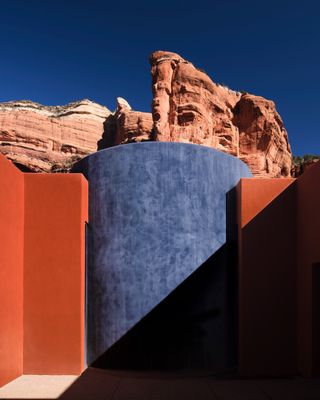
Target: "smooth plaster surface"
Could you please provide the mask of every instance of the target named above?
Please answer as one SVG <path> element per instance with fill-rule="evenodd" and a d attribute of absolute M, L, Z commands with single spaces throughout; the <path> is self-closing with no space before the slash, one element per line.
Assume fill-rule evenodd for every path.
<path fill-rule="evenodd" d="M 120 146 L 100 151 L 85 158 L 76 165 L 73 172 L 83 172 L 89 182 L 90 261 L 88 267 L 88 363 L 92 362 L 109 348 L 223 245 L 226 241 L 226 195 L 238 182 L 241 177 L 250 177 L 251 173 L 246 165 L 237 158 L 204 146 L 176 143 L 147 142 Z"/>
<path fill-rule="evenodd" d="M 84 318 L 85 298 L 85 225 L 88 207 L 87 200 L 88 191 L 87 181 L 80 174 L 25 174 L 25 207 L 24 266 L 24 317 L 23 342 L 24 348 L 23 373 L 28 374 L 80 374 L 84 367 L 84 334 L 85 322 Z"/>
<path fill-rule="evenodd" d="M 85 322 L 84 318 L 85 296 L 85 224 L 88 214 L 88 186 L 84 176 L 77 174 L 37 174 L 23 173 L 0 154 L 0 241 L 1 245 L 0 258 L 0 387 L 23 373 L 28 374 L 80 374 L 84 367 L 84 334 Z"/>
<path fill-rule="evenodd" d="M 2 155 L 0 155 L 0 387 L 21 374 L 23 369 L 23 238 L 24 216 L 24 183 L 23 174 L 8 160 Z"/>
<path fill-rule="evenodd" d="M 288 179 L 241 179 L 238 188 L 238 222 L 239 232 L 238 236 L 239 252 L 239 325 L 238 329 L 239 351 L 239 373 L 243 376 L 291 376 L 297 374 L 296 359 L 296 323 L 297 319 L 296 308 L 296 294 L 297 277 L 296 273 L 297 247 L 297 218 L 296 183 L 300 180 Z"/>

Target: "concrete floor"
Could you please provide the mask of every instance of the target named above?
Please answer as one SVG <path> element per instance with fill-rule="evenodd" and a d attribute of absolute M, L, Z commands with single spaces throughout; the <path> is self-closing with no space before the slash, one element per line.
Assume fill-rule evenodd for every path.
<path fill-rule="evenodd" d="M 23 375 L 12 381 L 6 385 L 0 388 L 0 398 L 9 399 L 56 399 L 79 377 L 75 375 Z"/>
<path fill-rule="evenodd" d="M 23 376 L 0 389 L 0 398 L 19 399 L 31 398 L 38 399 L 58 398 L 62 400 L 164 400 L 320 400 L 320 379 L 304 379 L 300 378 L 290 379 L 252 379 L 248 380 L 230 379 L 216 379 L 209 376 L 173 375 L 157 373 L 150 374 L 114 371 L 89 368 L 79 377 L 71 376 Z"/>

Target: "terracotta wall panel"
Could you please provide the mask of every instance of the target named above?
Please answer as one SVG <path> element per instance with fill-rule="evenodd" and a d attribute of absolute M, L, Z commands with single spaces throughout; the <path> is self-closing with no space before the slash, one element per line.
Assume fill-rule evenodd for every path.
<path fill-rule="evenodd" d="M 25 174 L 25 226 L 24 301 L 24 374 L 77 374 L 81 372 L 84 366 L 84 287 L 85 221 L 87 217 L 87 181 L 79 174 L 56 174 L 52 175 L 38 174 Z"/>
<path fill-rule="evenodd" d="M 22 302 L 23 286 L 23 224 L 24 202 L 23 204 L 24 191 L 23 174 L 9 161 L 0 155 L 0 386 L 19 376 L 22 372 L 22 360 L 23 332 L 22 328 L 23 316 L 23 306 Z"/>
<path fill-rule="evenodd" d="M 241 204 L 240 223 L 242 228 L 278 197 L 281 192 L 282 192 L 296 180 L 290 178 L 286 179 L 247 179 L 243 178 L 238 186 L 243 193 Z"/>

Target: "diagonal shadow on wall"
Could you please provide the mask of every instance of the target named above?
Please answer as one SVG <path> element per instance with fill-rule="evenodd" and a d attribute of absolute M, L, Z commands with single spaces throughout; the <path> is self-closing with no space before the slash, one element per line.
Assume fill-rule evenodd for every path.
<path fill-rule="evenodd" d="M 134 327 L 107 351 L 98 358 L 87 370 L 82 374 L 60 398 L 92 398 L 101 391 L 105 392 L 107 386 L 113 394 L 119 378 L 106 378 L 107 369 L 119 370 L 151 371 L 192 373 L 202 371 L 206 373 L 214 374 L 234 372 L 237 364 L 236 353 L 236 281 L 236 241 L 235 208 L 234 189 L 227 196 L 227 242 Z"/>
<path fill-rule="evenodd" d="M 224 245 L 197 270 L 125 335 L 93 363 L 93 367 L 100 368 L 142 370 L 154 369 L 159 370 L 206 369 L 214 371 L 220 371 L 232 368 L 235 364 L 234 349 L 235 344 L 234 323 L 235 310 L 234 300 L 230 294 L 234 279 L 234 270 L 228 266 L 228 245 Z"/>
<path fill-rule="evenodd" d="M 296 373 L 296 311 L 297 263 L 296 220 L 297 214 L 296 197 L 297 183 L 293 182 L 268 204 L 242 228 L 239 237 L 239 286 L 240 290 L 239 303 L 239 367 L 242 374 L 254 376 L 268 376 L 291 375 Z"/>
<path fill-rule="evenodd" d="M 236 365 L 236 281 L 236 223 L 235 190 L 231 190 L 227 195 L 226 204 L 227 210 L 227 242 L 146 316 L 109 349 L 90 365 L 97 368 L 143 370 L 208 370 L 214 373 L 233 370 Z"/>

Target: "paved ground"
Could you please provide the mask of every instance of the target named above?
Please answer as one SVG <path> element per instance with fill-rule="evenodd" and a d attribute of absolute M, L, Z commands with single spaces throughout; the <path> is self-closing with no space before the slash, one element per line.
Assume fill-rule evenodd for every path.
<path fill-rule="evenodd" d="M 11 399 L 48 399 L 57 398 L 79 377 L 72 375 L 61 375 L 57 376 L 47 375 L 23 375 L 6 385 L 0 388 L 0 398 Z"/>
<path fill-rule="evenodd" d="M 65 376 L 55 377 L 24 376 L 11 383 L 11 389 L 16 388 L 16 392 L 9 393 L 9 384 L 0 390 L 0 398 L 20 399 L 27 398 L 40 398 L 44 399 L 53 398 L 58 398 L 62 400 L 163 400 L 320 400 L 320 379 L 268 379 L 250 380 L 228 379 L 218 379 L 208 376 L 175 375 L 159 374 L 148 374 L 111 371 L 89 368 L 74 382 L 75 376 Z M 64 394 L 59 394 L 65 390 Z"/>

